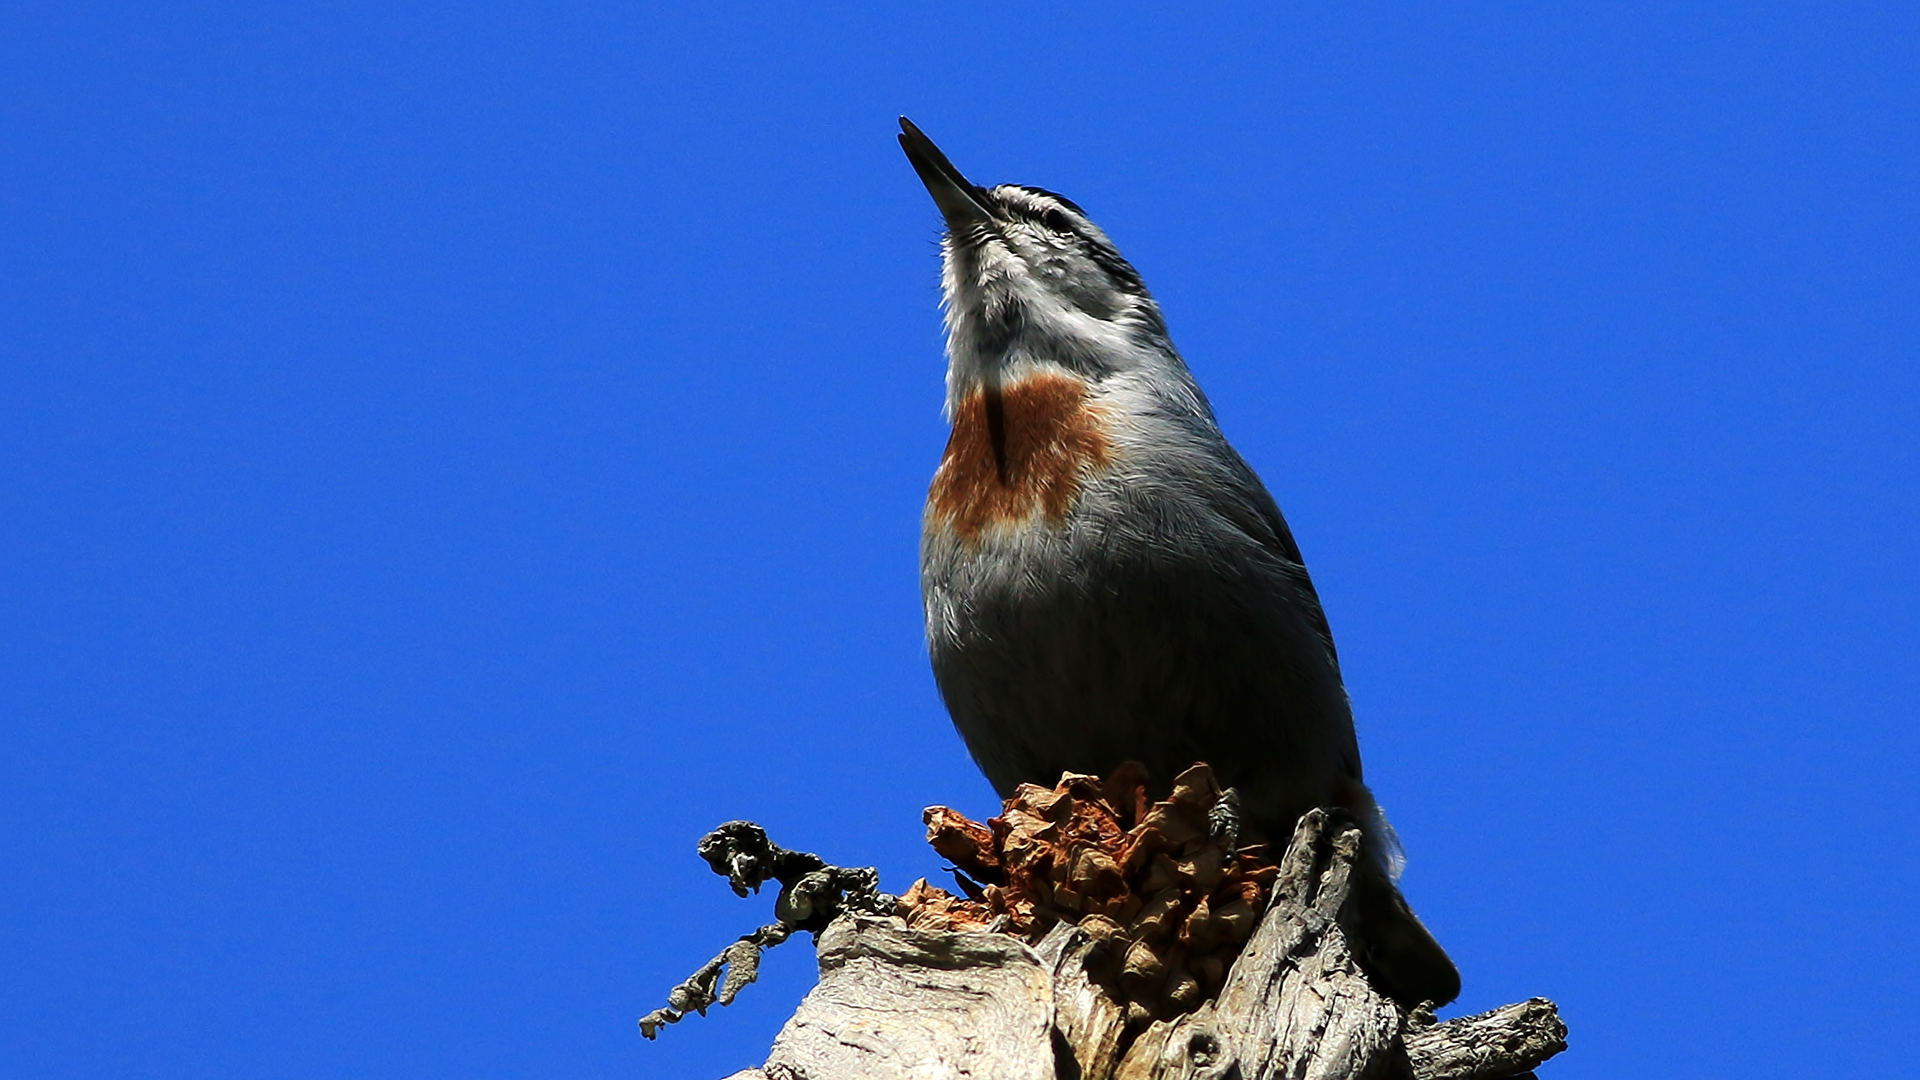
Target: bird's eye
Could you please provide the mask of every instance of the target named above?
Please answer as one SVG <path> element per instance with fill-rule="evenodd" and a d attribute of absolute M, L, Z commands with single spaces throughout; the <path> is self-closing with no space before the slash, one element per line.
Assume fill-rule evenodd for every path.
<path fill-rule="evenodd" d="M 1075 232 L 1069 219 L 1059 209 L 1048 207 L 1040 213 L 1040 223 L 1050 231 L 1063 236 L 1074 236 Z"/>

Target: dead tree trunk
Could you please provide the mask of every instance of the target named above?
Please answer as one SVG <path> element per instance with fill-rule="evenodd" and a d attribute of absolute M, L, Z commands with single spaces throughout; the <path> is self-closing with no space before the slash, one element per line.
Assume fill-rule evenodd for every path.
<path fill-rule="evenodd" d="M 1261 921 L 1214 999 L 1181 1016 L 1144 1022 L 1106 991 L 1110 946 L 1070 922 L 1057 924 L 1034 947 L 994 931 L 912 931 L 898 918 L 854 912 L 837 917 L 818 937 L 820 981 L 777 1037 L 766 1066 L 736 1074 L 728 1080 L 878 1080 L 977 1077 L 998 1080 L 1489 1080 L 1520 1077 L 1565 1047 L 1566 1030 L 1551 1002 L 1542 998 L 1439 1024 L 1424 1010 L 1406 1013 L 1373 987 L 1349 947 L 1340 922 L 1361 833 L 1343 820 L 1315 810 L 1300 821 Z"/>

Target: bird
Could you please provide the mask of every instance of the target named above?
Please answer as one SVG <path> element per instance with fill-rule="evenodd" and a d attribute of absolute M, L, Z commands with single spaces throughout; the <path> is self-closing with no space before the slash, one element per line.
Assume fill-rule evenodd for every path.
<path fill-rule="evenodd" d="M 1136 762 L 1162 787 L 1196 761 L 1208 763 L 1237 802 L 1239 822 L 1271 836 L 1289 836 L 1301 815 L 1319 806 L 1343 809 L 1361 824 L 1362 846 L 1348 917 L 1363 964 L 1402 1006 L 1446 1004 L 1460 993 L 1458 969 L 1398 892 L 1399 842 L 1364 781 L 1352 713 L 1329 625 L 1295 539 L 1268 489 L 1225 437 L 1140 275 L 1081 207 L 1060 194 L 1031 185 L 973 185 L 917 126 L 901 116 L 899 143 L 944 220 L 941 285 L 946 335 L 945 414 L 951 429 L 923 511 L 920 566 L 927 643 L 937 688 L 970 754 L 1002 799 L 1024 782 L 1050 786 L 1065 772 L 1102 775 Z"/>

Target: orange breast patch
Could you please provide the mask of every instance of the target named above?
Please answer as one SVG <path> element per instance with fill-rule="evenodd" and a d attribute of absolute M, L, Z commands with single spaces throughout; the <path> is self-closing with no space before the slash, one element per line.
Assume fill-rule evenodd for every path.
<path fill-rule="evenodd" d="M 945 518 L 961 538 L 972 543 L 991 524 L 1021 524 L 1039 514 L 1052 526 L 1063 524 L 1084 476 L 1112 460 L 1103 411 L 1090 405 L 1085 383 L 1067 375 L 1044 374 L 1004 387 L 976 389 L 963 400 L 954 417 L 951 436 L 931 486 L 928 502 L 933 513 Z"/>

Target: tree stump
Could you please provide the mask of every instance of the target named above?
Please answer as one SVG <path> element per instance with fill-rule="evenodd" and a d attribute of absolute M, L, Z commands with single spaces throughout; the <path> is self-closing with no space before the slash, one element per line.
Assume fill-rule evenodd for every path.
<path fill-rule="evenodd" d="M 967 1077 L 1021 1080 L 1494 1080 L 1520 1077 L 1565 1047 L 1566 1030 L 1551 1002 L 1542 998 L 1439 1024 L 1425 1008 L 1406 1014 L 1372 985 L 1347 942 L 1341 918 L 1360 841 L 1360 830 L 1344 818 L 1317 809 L 1299 821 L 1263 915 L 1216 997 L 1179 1016 L 1145 1020 L 1109 993 L 1112 946 L 1068 921 L 1053 926 L 1035 946 L 989 929 L 938 931 L 908 929 L 903 918 L 848 911 L 818 934 L 820 981 L 778 1036 L 765 1067 L 735 1074 L 730 1080 L 921 1080 Z"/>

